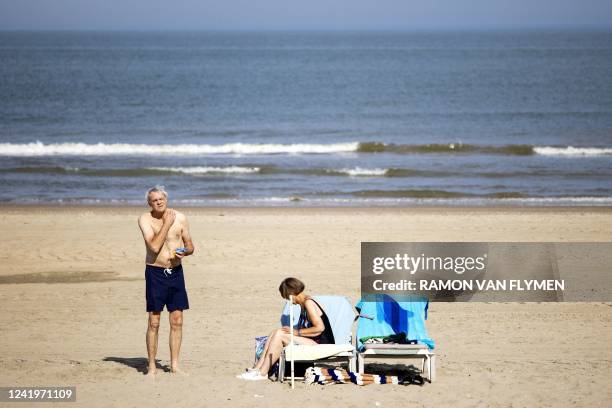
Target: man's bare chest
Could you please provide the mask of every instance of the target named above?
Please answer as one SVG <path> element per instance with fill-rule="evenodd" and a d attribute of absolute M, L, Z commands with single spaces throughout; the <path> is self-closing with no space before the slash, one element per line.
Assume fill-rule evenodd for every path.
<path fill-rule="evenodd" d="M 168 231 L 166 238 L 167 241 L 175 241 L 180 239 L 182 231 L 182 227 L 178 222 L 174 222 Z M 152 224 L 152 228 L 155 234 L 157 234 L 161 231 L 163 223 L 154 221 Z"/>

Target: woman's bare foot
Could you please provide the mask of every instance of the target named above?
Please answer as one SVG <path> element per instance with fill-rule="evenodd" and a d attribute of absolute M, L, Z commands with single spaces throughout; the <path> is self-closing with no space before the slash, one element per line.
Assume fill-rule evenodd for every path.
<path fill-rule="evenodd" d="M 156 368 L 154 367 L 149 367 L 147 371 L 146 376 L 149 378 L 155 378 L 156 372 Z"/>

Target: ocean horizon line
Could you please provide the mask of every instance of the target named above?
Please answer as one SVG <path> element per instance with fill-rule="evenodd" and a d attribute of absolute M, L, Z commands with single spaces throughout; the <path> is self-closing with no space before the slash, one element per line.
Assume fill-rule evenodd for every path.
<path fill-rule="evenodd" d="M 349 34 L 362 33 L 389 33 L 393 34 L 404 33 L 446 33 L 453 32 L 470 33 L 496 32 L 505 33 L 523 32 L 528 35 L 540 32 L 553 32 L 557 31 L 572 32 L 603 32 L 612 31 L 612 25 L 598 24 L 560 24 L 494 25 L 488 26 L 480 24 L 478 25 L 446 26 L 377 27 L 359 27 L 341 28 L 319 27 L 247 27 L 239 28 L 231 27 L 203 28 L 199 27 L 187 28 L 170 27 L 164 28 L 158 28 L 100 27 L 86 27 L 72 28 L 50 27 L 32 28 L 24 27 L 20 28 L 12 27 L 6 28 L 0 27 L 0 33 L 9 32 L 36 32 L 47 33 L 51 32 L 66 33 L 169 33 L 345 33 Z"/>

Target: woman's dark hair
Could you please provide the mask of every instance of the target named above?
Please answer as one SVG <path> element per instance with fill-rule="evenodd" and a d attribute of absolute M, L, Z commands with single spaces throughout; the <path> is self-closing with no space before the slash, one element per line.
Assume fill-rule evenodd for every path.
<path fill-rule="evenodd" d="M 297 295 L 304 291 L 305 287 L 304 283 L 296 278 L 291 277 L 284 279 L 281 283 L 279 287 L 279 291 L 281 295 L 284 299 L 289 299 L 289 295 Z"/>

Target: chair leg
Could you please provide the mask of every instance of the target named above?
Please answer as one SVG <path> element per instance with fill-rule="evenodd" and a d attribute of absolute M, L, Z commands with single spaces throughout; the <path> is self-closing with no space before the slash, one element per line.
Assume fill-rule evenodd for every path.
<path fill-rule="evenodd" d="M 284 351 L 283 349 L 279 358 L 279 359 L 278 380 L 282 383 L 284 382 L 285 366 L 285 356 Z"/>
<path fill-rule="evenodd" d="M 432 383 L 435 381 L 436 375 L 435 358 L 435 354 L 434 354 L 430 356 L 429 361 L 429 375 L 430 383 Z"/>
<path fill-rule="evenodd" d="M 349 367 L 349 371 L 354 372 L 355 372 L 356 368 L 356 357 L 354 352 L 348 359 Z"/>
<path fill-rule="evenodd" d="M 361 353 L 358 356 L 358 367 L 359 365 L 358 372 L 361 374 L 365 373 L 364 372 L 365 359 L 365 355 Z"/>

